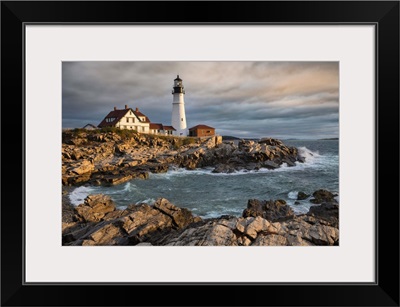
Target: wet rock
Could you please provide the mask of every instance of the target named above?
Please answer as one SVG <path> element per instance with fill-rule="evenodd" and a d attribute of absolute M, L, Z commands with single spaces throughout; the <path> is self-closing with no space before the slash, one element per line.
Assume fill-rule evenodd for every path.
<path fill-rule="evenodd" d="M 298 191 L 297 200 L 303 200 L 307 199 L 310 195 L 309 195 L 305 193 L 300 191 L 299 193 Z"/>
<path fill-rule="evenodd" d="M 235 173 L 236 171 L 234 167 L 230 165 L 224 164 L 220 164 L 211 172 L 214 173 Z"/>
<path fill-rule="evenodd" d="M 263 161 L 262 166 L 268 169 L 276 169 L 280 167 L 281 166 L 273 161 L 269 161 L 269 160 L 264 162 Z"/>
<path fill-rule="evenodd" d="M 315 191 L 313 194 L 314 199 L 312 199 L 309 201 L 315 204 L 320 204 L 324 202 L 335 202 L 337 201 L 333 198 L 337 195 L 335 195 L 329 191 L 327 190 L 322 189 Z"/>

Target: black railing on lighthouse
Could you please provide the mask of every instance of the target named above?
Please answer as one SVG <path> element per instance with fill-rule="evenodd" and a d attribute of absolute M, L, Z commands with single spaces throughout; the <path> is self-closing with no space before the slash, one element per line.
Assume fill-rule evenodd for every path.
<path fill-rule="evenodd" d="M 173 89 L 172 94 L 177 93 L 181 93 L 185 94 L 185 91 L 183 87 L 173 87 Z"/>

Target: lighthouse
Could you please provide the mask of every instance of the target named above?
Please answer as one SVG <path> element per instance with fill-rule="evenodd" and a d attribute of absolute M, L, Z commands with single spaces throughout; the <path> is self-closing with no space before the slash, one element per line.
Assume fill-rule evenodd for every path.
<path fill-rule="evenodd" d="M 173 96 L 172 120 L 171 121 L 172 126 L 177 130 L 174 131 L 174 135 L 183 136 L 187 136 L 187 128 L 185 112 L 184 99 L 185 90 L 183 86 L 182 80 L 178 74 L 176 79 L 174 79 L 174 84 L 172 92 Z"/>

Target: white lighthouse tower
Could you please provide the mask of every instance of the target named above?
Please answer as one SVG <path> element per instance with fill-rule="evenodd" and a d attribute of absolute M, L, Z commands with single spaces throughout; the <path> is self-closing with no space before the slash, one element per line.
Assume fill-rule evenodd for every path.
<path fill-rule="evenodd" d="M 172 126 L 177 130 L 174 131 L 174 135 L 183 136 L 187 136 L 187 128 L 185 110 L 184 101 L 184 97 L 185 91 L 182 83 L 182 79 L 179 78 L 179 74 L 175 80 L 174 78 L 174 84 L 172 92 L 173 96 L 173 101 L 172 118 L 171 122 Z"/>

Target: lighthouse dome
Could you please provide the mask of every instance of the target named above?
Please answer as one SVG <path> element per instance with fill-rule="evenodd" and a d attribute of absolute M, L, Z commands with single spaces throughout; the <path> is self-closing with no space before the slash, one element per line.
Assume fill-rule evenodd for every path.
<path fill-rule="evenodd" d="M 179 76 L 178 74 L 176 79 L 173 80 L 176 81 L 182 81 L 182 80 Z"/>

